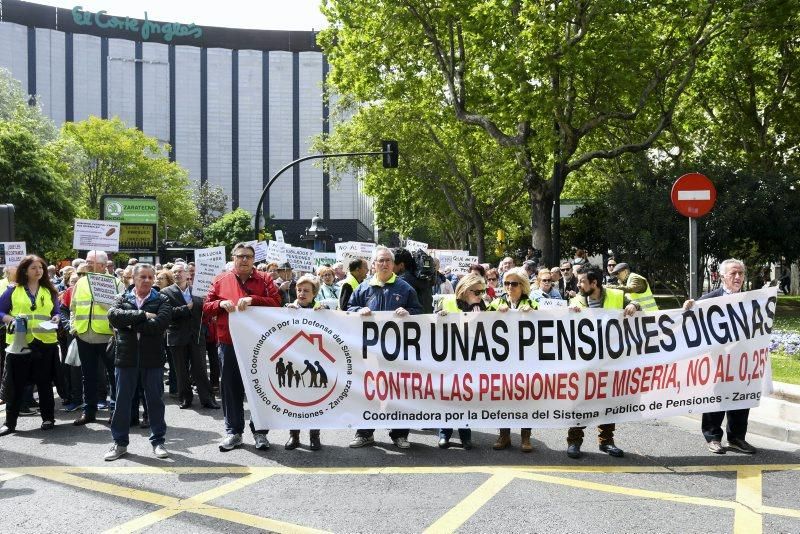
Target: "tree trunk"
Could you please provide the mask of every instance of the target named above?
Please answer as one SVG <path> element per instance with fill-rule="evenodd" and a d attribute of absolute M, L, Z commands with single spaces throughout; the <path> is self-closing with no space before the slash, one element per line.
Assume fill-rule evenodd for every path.
<path fill-rule="evenodd" d="M 554 266 L 556 261 L 552 256 L 552 217 L 553 199 L 552 194 L 547 184 L 534 184 L 529 187 L 529 197 L 531 212 L 531 234 L 532 238 L 531 242 L 533 247 L 542 251 L 542 264 L 549 266 Z"/>
<path fill-rule="evenodd" d="M 475 222 L 476 255 L 478 259 L 478 263 L 483 263 L 485 260 L 485 224 L 483 220 L 478 217 Z"/>

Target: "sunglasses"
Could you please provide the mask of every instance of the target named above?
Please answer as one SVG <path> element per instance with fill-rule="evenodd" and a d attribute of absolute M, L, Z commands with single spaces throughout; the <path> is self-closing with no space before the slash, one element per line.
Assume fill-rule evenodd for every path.
<path fill-rule="evenodd" d="M 495 277 L 496 278 L 487 278 L 487 281 L 494 282 L 492 281 L 496 281 L 499 279 Z"/>
<path fill-rule="evenodd" d="M 504 287 L 511 287 L 515 288 L 519 286 L 520 284 L 520 282 L 512 281 L 504 281 L 503 284 Z"/>
<path fill-rule="evenodd" d="M 606 266 L 611 267 L 615 267 L 616 265 L 617 264 L 610 263 Z"/>
<path fill-rule="evenodd" d="M 567 272 L 573 270 L 570 268 L 561 268 L 560 270 L 563 272 Z"/>
<path fill-rule="evenodd" d="M 482 296 L 484 295 L 486 291 L 482 289 L 478 290 L 469 290 L 473 295 L 477 297 Z"/>
<path fill-rule="evenodd" d="M 540 283 L 551 283 L 553 282 L 552 279 L 544 279 L 540 280 Z"/>

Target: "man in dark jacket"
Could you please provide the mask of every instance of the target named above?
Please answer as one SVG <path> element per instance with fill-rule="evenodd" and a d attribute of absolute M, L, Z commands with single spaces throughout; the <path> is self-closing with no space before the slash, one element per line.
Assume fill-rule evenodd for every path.
<path fill-rule="evenodd" d="M 415 274 L 417 265 L 412 255 L 407 249 L 397 247 L 394 251 L 395 264 L 394 262 L 394 271 L 397 276 L 409 284 L 415 291 L 423 312 L 427 314 L 433 313 L 433 293 L 432 280 L 421 280 Z"/>
<path fill-rule="evenodd" d="M 375 275 L 358 286 L 350 299 L 348 311 L 356 311 L 362 316 L 368 316 L 374 311 L 393 311 L 399 317 L 418 314 L 422 312 L 416 293 L 411 286 L 394 273 L 394 257 L 391 250 L 383 246 L 377 246 L 372 255 Z M 354 449 L 374 444 L 374 429 L 359 429 L 349 446 Z M 389 436 L 398 448 L 409 449 L 410 445 L 407 438 L 409 433 L 409 429 L 392 429 Z"/>
<path fill-rule="evenodd" d="M 147 404 L 151 431 L 150 440 L 155 455 L 159 458 L 168 458 L 168 453 L 164 447 L 166 428 L 164 417 L 165 407 L 163 401 L 163 367 L 165 362 L 162 350 L 163 335 L 171 321 L 172 309 L 166 296 L 154 289 L 155 271 L 151 264 L 139 263 L 134 268 L 134 285 L 118 297 L 108 312 L 108 321 L 114 329 L 115 350 L 116 404 L 111 423 L 111 430 L 114 444 L 104 457 L 108 461 L 116 460 L 127 452 L 132 402 L 140 377 Z"/>
<path fill-rule="evenodd" d="M 219 408 L 212 394 L 205 363 L 205 338 L 200 339 L 203 298 L 191 294 L 192 289 L 188 282 L 188 271 L 185 263 L 175 263 L 171 270 L 176 283 L 162 289 L 161 293 L 167 296 L 173 309 L 172 320 L 166 334 L 167 345 L 171 350 L 177 381 L 177 386 L 181 409 L 191 407 L 193 396 L 188 365 L 191 361 L 191 379 L 196 385 L 199 398 L 203 407 L 215 409 Z"/>
<path fill-rule="evenodd" d="M 709 451 L 715 454 L 725 454 L 726 449 L 721 443 L 723 432 L 721 425 L 727 415 L 727 428 L 728 448 L 748 454 L 754 454 L 757 450 L 745 440 L 748 425 L 749 409 L 732 410 L 706 413 L 702 414 L 701 430 L 706 440 Z M 723 284 L 719 288 L 701 296 L 697 300 L 703 300 L 740 292 L 745 278 L 745 266 L 742 261 L 734 259 L 726 259 L 720 265 L 719 270 Z M 692 309 L 695 301 L 689 298 L 682 307 L 686 310 Z"/>

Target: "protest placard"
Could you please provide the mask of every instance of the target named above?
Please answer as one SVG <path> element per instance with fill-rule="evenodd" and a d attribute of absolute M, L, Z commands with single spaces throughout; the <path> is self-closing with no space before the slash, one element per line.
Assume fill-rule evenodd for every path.
<path fill-rule="evenodd" d="M 283 231 L 281 230 L 275 230 L 274 235 L 275 233 L 275 241 L 279 242 L 280 243 L 285 243 Z"/>
<path fill-rule="evenodd" d="M 17 266 L 26 254 L 26 242 L 0 242 L 0 266 L 4 267 L 7 266 Z"/>
<path fill-rule="evenodd" d="M 74 219 L 73 249 L 78 250 L 100 250 L 108 252 L 115 252 L 119 250 L 120 228 L 120 221 Z"/>
<path fill-rule="evenodd" d="M 477 256 L 462 255 L 461 254 L 457 255 L 453 255 L 451 259 L 450 267 L 452 272 L 456 274 L 467 274 L 469 271 L 469 267 L 474 264 L 477 264 L 478 261 Z"/>
<path fill-rule="evenodd" d="M 114 303 L 116 297 L 119 293 L 118 282 L 116 278 L 110 275 L 95 273 L 88 273 L 87 278 L 93 302 L 110 306 Z"/>
<path fill-rule="evenodd" d="M 276 263 L 279 265 L 287 261 L 286 254 L 286 243 L 269 240 L 268 244 L 266 258 L 266 263 Z"/>
<path fill-rule="evenodd" d="M 552 298 L 543 298 L 538 301 L 538 308 L 541 309 L 564 308 L 568 307 L 568 301 L 560 299 Z"/>
<path fill-rule="evenodd" d="M 313 250 L 300 247 L 287 246 L 286 249 L 286 258 L 295 273 L 300 272 L 309 273 L 313 273 L 314 267 L 314 256 L 315 252 Z"/>
<path fill-rule="evenodd" d="M 417 250 L 428 250 L 428 244 L 423 242 L 416 241 L 411 239 L 407 239 L 405 247 L 406 249 L 413 253 Z"/>
<path fill-rule="evenodd" d="M 314 266 L 319 267 L 323 265 L 332 265 L 337 262 L 335 253 L 321 252 L 315 252 L 314 260 L 316 265 Z"/>
<path fill-rule="evenodd" d="M 195 275 L 192 290 L 193 295 L 205 297 L 215 277 L 219 275 L 224 269 L 226 262 L 225 246 L 208 248 L 195 250 Z"/>

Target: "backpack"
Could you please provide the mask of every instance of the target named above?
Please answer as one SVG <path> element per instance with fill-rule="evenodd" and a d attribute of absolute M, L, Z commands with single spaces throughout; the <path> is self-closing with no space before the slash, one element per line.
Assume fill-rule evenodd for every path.
<path fill-rule="evenodd" d="M 433 258 L 421 249 L 419 249 L 414 252 L 413 257 L 415 264 L 415 269 L 414 274 L 419 280 L 431 283 L 436 277 L 436 271 Z"/>

